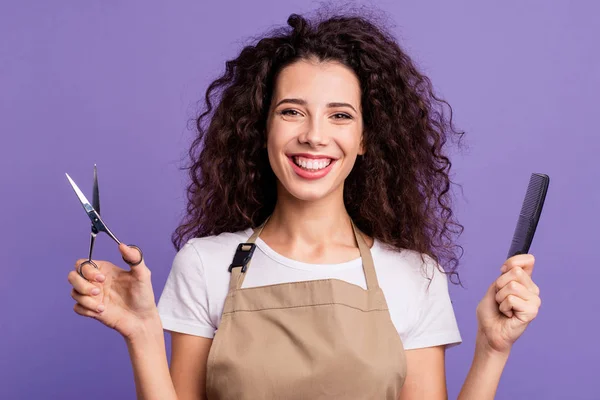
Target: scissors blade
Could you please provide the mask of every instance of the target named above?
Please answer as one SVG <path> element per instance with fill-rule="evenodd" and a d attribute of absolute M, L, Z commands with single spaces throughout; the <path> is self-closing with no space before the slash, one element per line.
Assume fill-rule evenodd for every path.
<path fill-rule="evenodd" d="M 83 194 L 79 188 L 66 172 L 66 175 L 73 189 L 74 190 L 92 223 L 92 231 L 95 235 L 100 232 L 104 232 L 108 234 L 118 245 L 120 242 L 118 239 L 106 225 L 98 213 Z"/>
<path fill-rule="evenodd" d="M 76 184 L 68 174 L 67 172 L 66 175 L 71 185 L 83 207 L 88 215 L 90 215 L 90 213 L 94 211 L 94 209 L 88 200 Z"/>
<path fill-rule="evenodd" d="M 98 184 L 97 171 L 97 167 L 95 163 L 94 168 L 94 175 L 93 196 L 93 202 L 92 204 L 97 213 L 100 214 L 100 204 L 99 195 Z"/>

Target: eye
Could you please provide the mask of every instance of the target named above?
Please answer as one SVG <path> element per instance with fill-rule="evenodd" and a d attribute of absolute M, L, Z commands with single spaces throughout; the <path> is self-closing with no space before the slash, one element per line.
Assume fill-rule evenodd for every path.
<path fill-rule="evenodd" d="M 352 119 L 352 116 L 349 115 L 344 113 L 337 113 L 335 114 L 334 115 L 335 119 Z"/>
<path fill-rule="evenodd" d="M 281 111 L 280 110 L 279 114 L 287 116 L 296 116 L 301 114 L 297 111 L 293 109 L 285 109 Z"/>

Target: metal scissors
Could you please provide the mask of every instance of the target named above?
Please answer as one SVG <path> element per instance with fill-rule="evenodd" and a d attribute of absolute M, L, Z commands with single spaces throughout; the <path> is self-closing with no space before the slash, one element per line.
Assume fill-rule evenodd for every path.
<path fill-rule="evenodd" d="M 90 263 L 94 268 L 99 269 L 97 265 L 92 260 L 92 254 L 96 237 L 99 232 L 104 232 L 115 241 L 118 245 L 121 243 L 108 227 L 107 227 L 100 215 L 100 206 L 97 173 L 97 168 L 95 164 L 94 167 L 93 204 L 90 203 L 69 175 L 65 173 L 71 185 L 83 207 L 91 221 L 91 239 L 88 260 L 87 260 L 80 264 L 77 271 L 81 277 L 87 280 L 83 274 L 83 266 Z M 143 254 L 140 248 L 134 245 L 128 245 L 128 247 L 135 248 L 140 254 L 139 261 L 133 263 L 122 257 L 125 262 L 131 266 L 135 266 L 141 263 L 143 259 Z"/>

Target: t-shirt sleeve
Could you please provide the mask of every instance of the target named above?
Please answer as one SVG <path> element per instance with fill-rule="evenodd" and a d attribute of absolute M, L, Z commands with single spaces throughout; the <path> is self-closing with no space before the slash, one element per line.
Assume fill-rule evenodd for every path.
<path fill-rule="evenodd" d="M 210 319 L 207 288 L 201 256 L 190 240 L 177 252 L 174 258 L 171 269 L 157 306 L 163 329 L 202 337 L 213 338 L 216 329 Z"/>
<path fill-rule="evenodd" d="M 428 258 L 431 261 L 427 263 L 428 276 L 432 276 L 431 283 L 427 279 L 422 291 L 422 297 L 419 306 L 419 313 L 415 324 L 409 331 L 403 341 L 405 350 L 444 345 L 448 348 L 458 345 L 462 342 L 448 288 L 448 280 L 447 275 L 440 271 L 433 260 L 434 259 Z"/>

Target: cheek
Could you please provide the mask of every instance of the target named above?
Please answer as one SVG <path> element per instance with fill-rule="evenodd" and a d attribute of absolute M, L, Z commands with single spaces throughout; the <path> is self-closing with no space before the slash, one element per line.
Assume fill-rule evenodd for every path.
<path fill-rule="evenodd" d="M 284 147 L 284 143 L 283 138 L 275 133 L 271 133 L 267 141 L 267 145 L 266 145 L 270 155 L 275 156 L 277 152 L 281 152 L 282 151 Z"/>
<path fill-rule="evenodd" d="M 269 162 L 274 172 L 281 170 L 282 158 L 285 151 L 285 147 L 286 143 L 283 137 L 274 132 L 270 132 L 266 145 Z"/>
<path fill-rule="evenodd" d="M 280 122 L 273 122 L 269 127 L 267 139 L 267 148 L 272 154 L 273 152 L 272 156 L 276 157 L 278 152 L 279 153 L 285 152 L 286 148 L 295 140 L 297 140 L 297 132 L 293 127 Z"/>
<path fill-rule="evenodd" d="M 285 129 L 281 126 L 280 121 L 274 120 L 267 126 L 267 147 L 274 147 L 278 145 L 282 138 L 286 134 Z"/>
<path fill-rule="evenodd" d="M 355 155 L 360 152 L 361 148 L 361 134 L 353 130 L 346 133 L 345 131 L 343 135 L 338 135 L 337 141 L 338 145 L 347 156 Z"/>

